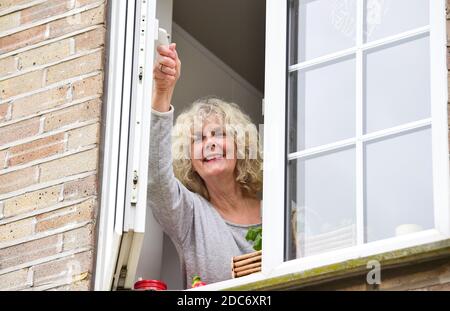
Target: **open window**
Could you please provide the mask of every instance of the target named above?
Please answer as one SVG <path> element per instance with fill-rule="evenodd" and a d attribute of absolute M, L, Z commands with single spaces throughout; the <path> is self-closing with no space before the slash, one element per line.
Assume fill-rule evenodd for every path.
<path fill-rule="evenodd" d="M 445 0 L 267 0 L 263 11 L 254 10 L 254 14 L 266 15 L 264 87 L 262 92 L 236 75 L 183 28 L 172 20 L 172 1 L 129 1 L 111 2 L 110 50 L 101 211 L 96 276 L 96 289 L 130 288 L 138 277 L 163 279 L 172 278 L 177 285 L 178 261 L 176 251 L 146 208 L 146 193 L 151 85 L 156 21 L 170 32 L 178 48 L 191 49 L 190 60 L 182 59 L 184 72 L 199 70 L 202 61 L 217 62 L 218 66 L 206 72 L 213 82 L 203 90 L 201 82 L 180 81 L 174 99 L 175 103 L 189 103 L 202 93 L 222 95 L 223 86 L 231 84 L 232 93 L 251 104 L 250 114 L 256 123 L 262 124 L 261 100 L 264 96 L 264 128 L 263 249 L 262 272 L 210 285 L 208 289 L 221 289 L 356 258 L 405 248 L 450 238 L 450 225 L 447 105 Z M 226 72 L 231 82 L 217 77 Z M 241 1 L 226 1 L 235 6 Z"/>
<path fill-rule="evenodd" d="M 148 154 L 151 104 L 147 104 L 151 98 L 154 39 L 157 35 L 156 5 L 155 1 L 141 0 L 133 1 L 112 1 L 109 5 L 109 29 L 109 56 L 107 60 L 107 92 L 103 114 L 105 125 L 103 131 L 104 142 L 103 150 L 101 196 L 101 207 L 98 228 L 98 243 L 95 285 L 96 290 L 107 290 L 121 288 L 131 288 L 134 283 L 136 271 L 145 231 L 146 221 L 155 230 L 153 247 L 156 255 L 162 251 L 160 231 L 156 222 L 148 216 L 146 205 L 146 191 L 148 164 Z"/>
<path fill-rule="evenodd" d="M 164 28 L 171 36 L 171 41 L 177 42 L 177 50 L 183 63 L 182 76 L 177 85 L 173 99 L 176 117 L 185 107 L 197 98 L 208 95 L 216 95 L 240 104 L 244 111 L 249 114 L 255 124 L 262 124 L 262 107 L 264 72 L 264 2 L 259 0 L 243 4 L 239 1 L 231 1 L 220 8 L 211 3 L 200 1 L 186 2 L 129 0 L 110 3 L 109 65 L 107 106 L 105 111 L 106 119 L 103 177 L 96 276 L 96 289 L 108 290 L 130 289 L 138 278 L 164 280 L 170 289 L 183 289 L 182 276 L 177 252 L 169 237 L 164 234 L 146 204 L 148 144 L 149 136 L 153 62 L 155 54 L 155 42 L 158 27 Z M 250 39 L 246 55 L 240 60 L 243 51 L 226 49 L 228 43 L 236 47 L 246 34 Z M 210 19 L 209 23 L 223 19 L 215 26 L 205 27 L 197 22 L 205 19 L 205 13 Z M 247 27 L 239 37 L 235 35 L 245 22 Z M 229 27 L 223 27 L 228 20 L 234 21 Z M 249 14 L 237 16 L 236 12 L 245 12 Z M 210 36 L 211 31 L 215 33 L 214 37 Z"/>

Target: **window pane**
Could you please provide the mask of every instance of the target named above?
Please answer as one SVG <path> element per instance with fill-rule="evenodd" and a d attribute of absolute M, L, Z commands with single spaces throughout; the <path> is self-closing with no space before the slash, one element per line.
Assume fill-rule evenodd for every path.
<path fill-rule="evenodd" d="M 298 1 L 292 1 L 291 8 L 291 64 L 300 62 L 349 48 L 355 45 L 356 24 L 356 0 L 304 0 Z"/>
<path fill-rule="evenodd" d="M 369 242 L 391 237 L 405 233 L 434 228 L 432 180 L 431 129 L 427 128 L 406 133 L 390 138 L 368 143 L 365 147 L 366 203 L 367 238 Z"/>
<path fill-rule="evenodd" d="M 371 41 L 384 38 L 389 36 L 394 35 L 420 27 L 425 26 L 429 24 L 429 2 L 434 0 L 366 0 L 365 7 L 365 35 L 367 41 Z"/>
<path fill-rule="evenodd" d="M 292 73 L 290 77 L 290 104 L 289 119 L 290 135 L 289 139 L 290 153 L 308 148 L 333 142 L 348 138 L 355 137 L 355 61 L 353 57 L 332 62 L 302 71 Z"/>
<path fill-rule="evenodd" d="M 379 130 L 430 117 L 431 113 L 430 92 L 430 70 L 429 37 L 426 35 L 370 51 L 366 56 L 366 78 L 365 85 L 366 89 L 365 102 L 365 125 L 366 133 Z"/>
<path fill-rule="evenodd" d="M 294 160 L 289 163 L 289 204 L 291 211 L 292 252 L 290 256 L 302 257 L 351 246 L 355 244 L 356 239 L 355 218 L 355 152 L 354 147 L 311 158 Z"/>

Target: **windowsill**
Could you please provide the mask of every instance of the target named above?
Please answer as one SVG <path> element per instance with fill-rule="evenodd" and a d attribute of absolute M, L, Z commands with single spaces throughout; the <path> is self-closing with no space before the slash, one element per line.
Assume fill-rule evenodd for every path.
<path fill-rule="evenodd" d="M 367 268 L 367 263 L 372 260 L 378 261 L 381 266 L 381 270 L 409 265 L 448 257 L 450 258 L 450 239 L 445 239 L 440 241 L 383 253 L 377 255 L 362 257 L 299 272 L 289 273 L 274 277 L 268 277 L 261 273 L 257 273 L 243 277 L 207 285 L 193 290 L 235 290 L 239 291 L 252 290 L 285 290 L 299 288 L 317 284 L 369 273 L 370 268 Z"/>

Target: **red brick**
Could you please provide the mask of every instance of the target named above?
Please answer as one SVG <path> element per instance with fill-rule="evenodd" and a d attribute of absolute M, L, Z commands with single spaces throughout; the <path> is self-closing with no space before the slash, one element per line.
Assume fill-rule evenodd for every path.
<path fill-rule="evenodd" d="M 16 76 L 6 80 L 0 81 L 0 98 L 3 99 L 7 98 L 28 92 L 36 90 L 42 87 L 43 81 L 43 72 L 44 71 L 40 70 L 35 71 Z"/>
<path fill-rule="evenodd" d="M 88 27 L 93 25 L 100 24 L 105 22 L 105 10 L 104 5 L 102 5 L 96 8 L 55 21 L 50 23 L 50 37 L 53 38 L 71 32 Z"/>
<path fill-rule="evenodd" d="M 8 52 L 42 41 L 46 38 L 46 25 L 41 25 L 16 33 L 12 34 L 8 36 L 0 38 L 0 54 Z"/>
<path fill-rule="evenodd" d="M 0 169 L 4 169 L 2 168 L 6 167 L 6 161 L 7 153 L 7 149 L 5 150 L 0 150 Z"/>
<path fill-rule="evenodd" d="M 67 79 L 89 73 L 97 71 L 103 68 L 103 51 L 98 51 L 98 52 L 87 55 L 49 67 L 47 72 L 46 85 L 50 84 Z"/>
<path fill-rule="evenodd" d="M 103 46 L 105 42 L 105 29 L 106 28 L 103 27 L 75 36 L 75 48 L 77 52 L 89 50 L 97 48 Z"/>
<path fill-rule="evenodd" d="M 1 225 L 0 226 L 0 242 L 14 241 L 15 240 L 30 236 L 34 233 L 34 229 L 35 219 L 31 218 L 28 218 L 17 221 Z"/>
<path fill-rule="evenodd" d="M 93 198 L 88 200 L 81 203 L 54 211 L 37 216 L 36 232 L 40 232 L 49 230 L 61 227 L 70 224 L 93 220 L 95 215 L 96 202 Z"/>
<path fill-rule="evenodd" d="M 55 186 L 49 187 L 25 193 L 8 199 L 4 201 L 4 212 L 3 210 L 4 217 L 11 217 L 33 211 L 43 208 L 48 207 L 52 205 L 57 204 L 61 191 L 61 185 L 57 185 Z"/>
<path fill-rule="evenodd" d="M 66 232 L 63 235 L 63 251 L 66 251 L 82 247 L 94 247 L 94 224 L 88 224 L 88 225 L 77 229 Z"/>
<path fill-rule="evenodd" d="M 0 145 L 12 142 L 21 139 L 29 137 L 38 134 L 40 126 L 40 122 L 39 118 L 34 118 L 2 127 L 0 127 Z"/>
<path fill-rule="evenodd" d="M 96 175 L 92 175 L 78 180 L 68 182 L 64 184 L 64 190 L 63 192 L 64 196 L 64 200 L 72 200 L 97 194 L 97 180 Z"/>
<path fill-rule="evenodd" d="M 37 181 L 37 167 L 30 167 L 28 168 L 0 175 L 0 194 L 2 194 L 18 190 L 36 183 Z"/>
<path fill-rule="evenodd" d="M 38 159 L 44 158 L 60 153 L 64 152 L 64 133 L 60 133 L 58 134 L 43 138 L 23 144 L 10 148 L 10 155 L 8 161 L 8 165 L 10 166 L 22 164 Z"/>
<path fill-rule="evenodd" d="M 54 16 L 68 11 L 72 8 L 69 5 L 71 1 L 59 0 L 51 0 L 41 4 L 30 7 L 21 11 L 21 23 L 24 24 L 44 19 L 48 17 Z"/>
<path fill-rule="evenodd" d="M 45 115 L 44 130 L 45 132 L 65 126 L 71 124 L 85 121 L 97 118 L 100 116 L 101 102 L 98 98 L 75 106 L 70 107 L 57 111 Z"/>
<path fill-rule="evenodd" d="M 3 258 L 0 262 L 0 270 L 3 269 L 22 264 L 38 259 L 57 254 L 62 250 L 62 235 L 54 235 L 44 238 L 35 240 L 21 244 L 2 249 L 0 249 L 0 258 Z"/>
<path fill-rule="evenodd" d="M 34 94 L 29 96 L 14 100 L 12 111 L 12 119 L 16 119 L 25 116 L 32 115 L 38 112 L 49 109 L 54 108 L 62 104 L 66 103 L 67 99 L 67 92 L 70 86 L 66 85 L 65 85 L 45 91 Z"/>
<path fill-rule="evenodd" d="M 99 74 L 92 77 L 86 78 L 79 81 L 73 83 L 73 100 L 91 96 L 99 95 L 103 93 L 103 74 Z"/>
<path fill-rule="evenodd" d="M 21 269 L 23 270 L 19 270 L 4 274 L 0 275 L 0 291 L 10 291 L 23 289 L 29 286 L 28 281 L 28 269 Z"/>
<path fill-rule="evenodd" d="M 1 0 L 0 3 L 0 11 L 2 11 L 17 5 L 27 4 L 26 3 L 31 1 L 29 0 Z"/>
<path fill-rule="evenodd" d="M 80 253 L 42 264 L 38 265 L 33 268 L 34 272 L 34 280 L 33 284 L 34 286 L 55 284 L 56 285 L 63 283 L 69 283 L 86 278 L 89 273 L 92 272 L 93 260 L 92 250 L 87 252 Z"/>
<path fill-rule="evenodd" d="M 17 71 L 16 61 L 13 56 L 8 57 L 3 59 L 0 59 L 0 77 L 2 77 L 8 75 Z"/>
<path fill-rule="evenodd" d="M 9 107 L 9 104 L 0 104 L 0 122 L 1 122 L 6 120 Z"/>
<path fill-rule="evenodd" d="M 98 148 L 94 148 L 86 151 L 77 153 L 51 161 L 44 163 L 40 164 L 40 181 L 43 182 L 57 179 L 82 173 L 84 172 L 93 171 L 97 169 L 98 161 Z"/>

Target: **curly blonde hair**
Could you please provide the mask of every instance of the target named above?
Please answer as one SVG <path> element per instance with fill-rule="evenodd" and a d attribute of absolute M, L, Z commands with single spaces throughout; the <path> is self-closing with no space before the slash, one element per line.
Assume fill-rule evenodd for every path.
<path fill-rule="evenodd" d="M 227 129 L 227 134 L 232 132 L 237 152 L 237 162 L 235 170 L 236 180 L 244 194 L 249 197 L 256 197 L 262 186 L 262 155 L 258 131 L 248 115 L 241 111 L 237 104 L 228 102 L 215 96 L 200 98 L 194 102 L 184 111 L 177 117 L 172 135 L 172 149 L 174 174 L 188 189 L 201 195 L 209 201 L 210 197 L 208 190 L 203 180 L 200 176 L 193 168 L 191 157 L 191 145 L 192 141 L 191 136 L 194 128 L 194 124 L 198 119 L 205 120 L 211 117 L 216 117 L 220 119 Z"/>

